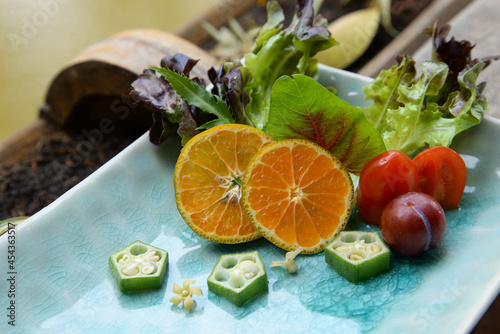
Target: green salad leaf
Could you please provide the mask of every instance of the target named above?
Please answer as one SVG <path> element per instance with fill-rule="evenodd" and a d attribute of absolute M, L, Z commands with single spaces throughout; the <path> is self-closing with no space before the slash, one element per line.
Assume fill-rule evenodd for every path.
<path fill-rule="evenodd" d="M 310 77 L 296 74 L 292 76 L 282 76 L 275 83 L 272 89 L 271 96 L 269 120 L 267 132 L 277 140 L 292 139 L 306 139 L 317 143 L 329 151 L 341 161 L 348 171 L 354 174 L 359 174 L 363 166 L 370 160 L 386 150 L 380 135 L 368 121 L 360 109 L 349 104 L 341 99 Z"/>
<path fill-rule="evenodd" d="M 212 68 L 207 73 L 212 85 L 211 92 L 206 91 L 205 83 L 198 78 L 189 78 L 189 73 L 197 61 L 181 54 L 165 58 L 161 63 L 161 67 L 150 67 L 133 82 L 130 94 L 134 101 L 142 103 L 153 110 L 153 125 L 150 130 L 150 142 L 159 146 L 175 129 L 181 137 L 183 144 L 202 130 L 216 125 L 235 122 L 252 126 L 264 130 L 268 120 L 271 90 L 274 83 L 281 75 L 306 74 L 313 77 L 318 74 L 317 60 L 311 58 L 318 52 L 337 44 L 328 31 L 326 20 L 314 14 L 313 0 L 296 0 L 296 13 L 289 26 L 283 26 L 285 17 L 281 7 L 277 1 L 267 1 L 268 22 L 260 29 L 251 51 L 240 60 L 222 62 L 219 71 Z"/>
<path fill-rule="evenodd" d="M 433 30 L 433 49 L 432 60 L 421 63 L 420 75 L 417 75 L 415 61 L 408 56 L 401 57 L 398 64 L 388 70 L 381 72 L 379 76 L 364 88 L 366 99 L 374 102 L 363 110 L 368 120 L 381 135 L 388 150 L 399 150 L 411 156 L 424 147 L 440 146 L 449 146 L 457 134 L 480 123 L 487 106 L 486 98 L 482 94 L 485 84 L 476 82 L 481 71 L 489 62 L 498 57 L 491 57 L 480 60 L 471 58 L 472 43 L 466 41 L 446 40 L 446 36 L 449 31 L 449 25 L 439 29 L 435 26 Z"/>
<path fill-rule="evenodd" d="M 330 35 L 326 21 L 314 13 L 313 0 L 296 0 L 296 12 L 290 24 L 285 28 L 283 11 L 277 1 L 267 1 L 268 20 L 258 33 L 251 51 L 239 60 L 223 61 L 218 71 L 212 68 L 207 72 L 211 85 L 210 92 L 201 78 L 189 78 L 189 74 L 198 61 L 181 54 L 163 58 L 160 67 L 150 67 L 133 82 L 130 95 L 136 101 L 144 104 L 153 110 L 153 125 L 150 130 L 150 141 L 159 146 L 172 132 L 177 131 L 184 144 L 199 132 L 220 124 L 237 123 L 253 126 L 266 132 L 277 139 L 302 138 L 314 141 L 338 157 L 351 173 L 359 174 L 362 168 L 370 159 L 386 150 L 399 150 L 411 156 L 426 147 L 442 145 L 448 147 L 457 134 L 481 122 L 487 103 L 483 93 L 486 83 L 477 83 L 479 74 L 495 57 L 472 59 L 471 54 L 473 46 L 470 42 L 446 38 L 450 27 L 432 28 L 433 50 L 431 60 L 422 63 L 418 71 L 414 60 L 408 56 L 399 57 L 397 65 L 385 71 L 364 87 L 365 98 L 372 104 L 361 109 L 348 104 L 314 80 L 318 73 L 316 53 L 338 44 Z"/>
<path fill-rule="evenodd" d="M 399 65 L 381 73 L 374 81 L 364 87 L 366 99 L 375 101 L 372 105 L 364 109 L 365 116 L 380 133 L 388 150 L 399 150 L 409 153 L 425 145 L 426 141 L 422 134 L 414 132 L 417 126 L 434 132 L 435 128 L 430 122 L 432 118 L 420 117 L 433 111 L 427 110 L 424 105 L 427 97 L 437 95 L 445 80 L 448 72 L 448 67 L 443 63 L 426 62 L 422 66 L 422 75 L 417 78 L 416 74 L 415 63 L 410 57 L 404 56 Z"/>
<path fill-rule="evenodd" d="M 263 130 L 267 123 L 269 110 L 271 89 L 275 81 L 282 75 L 305 74 L 312 76 L 317 73 L 317 60 L 311 58 L 318 52 L 337 44 L 335 40 L 331 37 L 325 20 L 317 19 L 314 15 L 313 0 L 298 0 L 295 17 L 287 28 L 283 28 L 284 15 L 280 6 L 276 0 L 267 2 L 268 19 L 267 23 L 260 32 L 250 53 L 246 54 L 244 58 L 244 65 L 249 75 L 248 81 L 244 88 L 249 97 L 249 102 L 245 107 L 245 112 L 255 127 Z"/>

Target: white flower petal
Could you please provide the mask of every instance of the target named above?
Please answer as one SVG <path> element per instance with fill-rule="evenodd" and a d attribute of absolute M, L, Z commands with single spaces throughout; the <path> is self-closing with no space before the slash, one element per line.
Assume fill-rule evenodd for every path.
<path fill-rule="evenodd" d="M 195 280 L 185 280 L 183 284 L 183 289 L 188 290 L 189 290 L 191 284 L 195 283 Z"/>
<path fill-rule="evenodd" d="M 175 305 L 180 305 L 178 304 L 184 300 L 184 298 L 180 295 L 176 295 L 170 299 L 170 303 L 171 302 Z"/>
<path fill-rule="evenodd" d="M 190 293 L 195 295 L 202 296 L 203 296 L 201 288 L 197 287 L 191 287 L 190 289 Z"/>
<path fill-rule="evenodd" d="M 187 311 L 191 311 L 193 309 L 194 305 L 194 301 L 192 297 L 190 296 L 189 296 L 184 299 L 184 307 Z"/>
<path fill-rule="evenodd" d="M 177 294 L 181 294 L 183 289 L 176 283 L 174 283 L 173 290 L 172 289 L 173 293 Z"/>

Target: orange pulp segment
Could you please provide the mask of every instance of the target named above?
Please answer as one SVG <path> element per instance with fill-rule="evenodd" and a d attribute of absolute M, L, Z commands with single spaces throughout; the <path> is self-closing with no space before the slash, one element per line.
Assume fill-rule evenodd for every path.
<path fill-rule="evenodd" d="M 255 154 L 264 146 L 274 141 L 272 137 L 253 127 L 235 124 L 225 124 L 207 130 L 195 136 L 184 146 L 176 163 L 174 174 L 175 197 L 178 209 L 182 217 L 193 231 L 200 236 L 211 241 L 222 243 L 238 243 L 257 239 L 260 235 L 248 220 L 241 202 L 241 179 L 248 165 Z"/>
<path fill-rule="evenodd" d="M 304 247 L 303 253 L 318 253 L 345 227 L 350 215 L 354 200 L 354 189 L 350 176 L 336 157 L 315 143 L 306 140 L 292 139 L 269 144 L 256 154 L 243 177 L 243 201 L 246 213 L 254 226 L 262 235 L 279 247 L 289 251 Z"/>

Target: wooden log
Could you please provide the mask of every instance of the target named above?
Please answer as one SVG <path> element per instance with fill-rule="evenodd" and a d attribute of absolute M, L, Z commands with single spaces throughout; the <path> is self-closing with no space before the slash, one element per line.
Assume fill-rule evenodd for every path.
<path fill-rule="evenodd" d="M 3 165 L 7 165 L 24 160 L 28 156 L 36 142 L 43 136 L 55 131 L 55 126 L 51 123 L 43 119 L 37 119 L 19 131 L 0 142 L 0 163 Z"/>
<path fill-rule="evenodd" d="M 114 101 L 130 104 L 127 100 L 130 85 L 149 64 L 158 66 L 162 58 L 180 52 L 192 58 L 200 60 L 191 73 L 191 76 L 196 76 L 207 79 L 206 74 L 208 69 L 213 66 L 217 66 L 217 61 L 207 53 L 195 45 L 173 34 L 149 29 L 138 29 L 125 31 L 95 44 L 84 50 L 73 59 L 55 78 L 49 87 L 45 102 L 41 109 L 41 117 L 49 120 L 62 127 L 72 124 L 75 120 L 91 122 L 110 115 L 110 109 L 117 105 Z M 101 98 L 105 97 L 110 102 L 104 103 L 92 104 L 92 108 L 75 108 L 78 104 L 95 96 Z M 145 113 L 128 118 L 134 122 L 142 121 L 150 123 L 150 116 Z M 72 115 L 75 111 L 88 113 L 88 115 Z"/>

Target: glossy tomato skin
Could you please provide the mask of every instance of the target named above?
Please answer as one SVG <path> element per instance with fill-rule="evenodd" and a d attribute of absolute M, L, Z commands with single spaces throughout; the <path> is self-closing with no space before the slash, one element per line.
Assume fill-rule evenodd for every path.
<path fill-rule="evenodd" d="M 436 199 L 444 209 L 457 209 L 461 200 L 466 184 L 467 173 L 465 163 L 459 154 L 447 147 L 441 146 L 437 146 L 425 150 L 420 153 L 414 158 L 414 162 L 418 169 L 419 173 L 419 191 L 430 195 Z"/>
<path fill-rule="evenodd" d="M 369 161 L 364 167 L 360 175 L 359 184 L 357 192 L 357 203 L 360 216 L 367 222 L 374 225 L 379 225 L 383 209 L 390 201 L 399 195 L 409 192 L 418 191 L 419 183 L 418 171 L 412 160 L 402 152 L 392 150 L 383 153 Z"/>
<path fill-rule="evenodd" d="M 382 237 L 387 244 L 392 250 L 401 255 L 411 257 L 416 256 L 425 251 L 438 247 L 444 238 L 446 227 L 446 219 L 444 211 L 440 205 L 432 196 L 423 193 L 411 192 L 397 197 L 390 202 L 385 208 L 382 215 L 380 228 Z"/>

